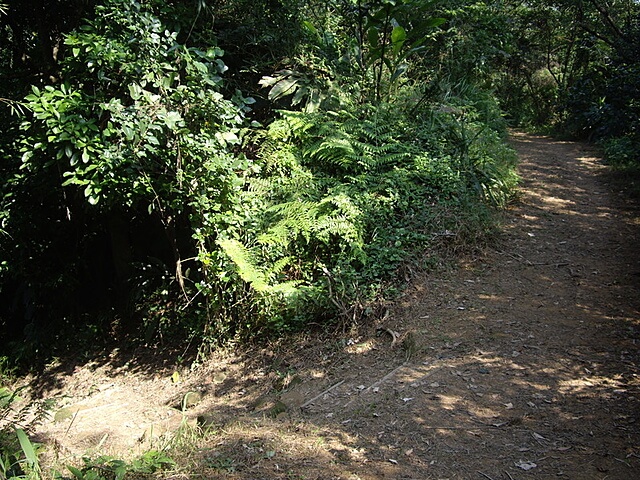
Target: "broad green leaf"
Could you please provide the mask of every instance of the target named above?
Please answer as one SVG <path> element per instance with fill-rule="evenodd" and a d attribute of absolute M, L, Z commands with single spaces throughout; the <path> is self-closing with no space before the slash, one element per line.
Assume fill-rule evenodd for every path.
<path fill-rule="evenodd" d="M 220 59 L 216 59 L 215 62 L 214 62 L 217 67 L 217 69 L 219 73 L 224 73 L 228 70 L 228 66 Z"/>
<path fill-rule="evenodd" d="M 209 72 L 207 65 L 201 62 L 195 61 L 197 62 L 193 62 L 194 67 L 201 73 L 205 74 Z"/>
<path fill-rule="evenodd" d="M 125 476 L 127 473 L 127 466 L 123 464 L 116 466 L 115 473 L 115 480 L 122 480 Z"/>
<path fill-rule="evenodd" d="M 430 27 L 434 27 L 439 26 L 448 21 L 444 18 L 438 17 L 432 17 L 426 21 L 426 25 Z"/>
<path fill-rule="evenodd" d="M 369 43 L 370 48 L 374 49 L 379 46 L 379 33 L 376 27 L 370 27 L 367 31 L 367 36 Z"/>
<path fill-rule="evenodd" d="M 122 125 L 122 130 L 125 135 L 125 136 L 128 141 L 132 141 L 136 136 L 136 132 L 128 125 Z"/>
<path fill-rule="evenodd" d="M 17 427 L 16 432 L 20 445 L 31 468 L 39 472 L 39 461 L 32 443 L 31 442 L 24 431 Z"/>
<path fill-rule="evenodd" d="M 396 69 L 391 78 L 392 83 L 394 81 L 405 73 L 408 69 L 408 64 L 404 63 L 399 64 Z"/>
<path fill-rule="evenodd" d="M 167 89 L 170 88 L 173 84 L 175 80 L 176 76 L 176 72 L 172 72 L 167 76 L 166 76 L 161 79 L 161 86 Z"/>
<path fill-rule="evenodd" d="M 79 480 L 85 480 L 86 478 L 85 476 L 80 469 L 77 468 L 69 465 L 67 465 L 67 467 L 72 474 Z"/>
<path fill-rule="evenodd" d="M 182 126 L 183 120 L 179 112 L 171 111 L 166 113 L 164 117 L 164 121 L 167 127 L 172 130 L 176 130 L 176 126 Z"/>
<path fill-rule="evenodd" d="M 401 26 L 396 26 L 393 30 L 391 36 L 392 45 L 392 49 L 394 56 L 397 55 L 402 48 L 404 44 L 407 37 L 405 29 Z"/>
<path fill-rule="evenodd" d="M 303 23 L 304 28 L 309 32 L 314 35 L 319 36 L 319 33 L 317 28 L 310 22 L 305 20 Z"/>
<path fill-rule="evenodd" d="M 276 100 L 286 95 L 293 93 L 297 87 L 298 79 L 296 78 L 288 77 L 278 81 L 270 91 L 267 97 L 271 100 Z"/>
<path fill-rule="evenodd" d="M 238 137 L 234 132 L 230 131 L 226 131 L 224 132 L 220 132 L 216 133 L 216 137 L 221 141 L 221 143 L 231 144 L 235 145 L 240 143 L 240 141 Z"/>
<path fill-rule="evenodd" d="M 317 89 L 312 89 L 310 96 L 305 109 L 308 113 L 312 113 L 317 111 L 319 109 L 321 101 L 321 92 Z"/>
<path fill-rule="evenodd" d="M 309 95 L 309 89 L 305 88 L 298 88 L 291 101 L 291 104 L 294 106 L 299 104 L 308 93 Z"/>
<path fill-rule="evenodd" d="M 134 100 L 138 100 L 140 99 L 142 95 L 142 91 L 139 85 L 135 84 L 131 84 L 128 86 L 130 97 Z"/>
<path fill-rule="evenodd" d="M 263 76 L 259 82 L 257 83 L 263 87 L 271 86 L 275 84 L 278 80 L 278 78 L 276 77 L 267 76 Z"/>

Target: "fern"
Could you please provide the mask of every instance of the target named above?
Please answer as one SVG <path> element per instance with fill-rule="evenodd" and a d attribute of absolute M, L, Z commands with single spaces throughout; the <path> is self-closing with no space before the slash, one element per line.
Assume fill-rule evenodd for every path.
<path fill-rule="evenodd" d="M 272 123 L 263 138 L 255 168 L 248 181 L 241 203 L 247 210 L 241 242 L 234 240 L 218 241 L 220 247 L 231 261 L 239 279 L 250 286 L 255 295 L 240 298 L 241 302 L 260 302 L 258 309 L 269 308 L 268 324 L 290 325 L 294 321 L 330 316 L 338 303 L 344 305 L 365 291 L 369 299 L 374 298 L 383 284 L 397 274 L 399 266 L 432 239 L 434 229 L 442 230 L 439 202 L 451 202 L 452 206 L 458 205 L 457 196 L 468 195 L 469 183 L 479 190 L 473 201 L 482 197 L 497 204 L 508 187 L 500 165 L 510 162 L 495 162 L 496 142 L 485 133 L 474 138 L 488 149 L 476 148 L 475 141 L 465 150 L 466 160 L 479 159 L 462 164 L 456 143 L 450 141 L 451 129 L 434 121 L 429 123 L 399 114 L 389 104 L 346 111 L 317 113 L 281 112 L 282 118 Z"/>
<path fill-rule="evenodd" d="M 322 138 L 306 149 L 305 154 L 317 160 L 332 162 L 338 164 L 348 164 L 346 160 L 355 156 L 356 152 L 354 148 L 353 142 L 349 135 L 344 132 L 337 131 L 330 136 Z"/>
<path fill-rule="evenodd" d="M 349 244 L 352 250 L 360 250 L 363 244 L 361 220 L 362 212 L 347 195 L 341 194 L 325 197 L 319 204 L 320 210 L 325 209 L 327 213 L 322 213 L 318 216 L 315 231 L 320 239 L 328 243 L 335 238 L 341 239 Z"/>
<path fill-rule="evenodd" d="M 300 149 L 306 166 L 313 170 L 331 175 L 357 175 L 374 172 L 380 172 L 408 163 L 415 149 L 409 144 L 397 138 L 398 128 L 386 115 L 374 115 L 370 117 L 361 118 L 348 112 L 340 112 L 322 117 L 318 115 L 308 116 L 288 112 L 284 114 L 291 131 L 288 137 L 297 137 L 300 141 Z M 282 123 L 274 131 L 282 135 Z"/>
<path fill-rule="evenodd" d="M 297 290 L 300 281 L 294 280 L 277 283 L 272 284 L 272 276 L 280 271 L 290 262 L 290 258 L 283 258 L 276 262 L 268 269 L 259 267 L 256 260 L 251 253 L 243 244 L 236 240 L 230 239 L 222 239 L 217 242 L 224 252 L 236 266 L 237 272 L 241 279 L 250 285 L 257 292 L 268 296 L 280 294 L 284 296 L 288 296 L 294 294 Z"/>
<path fill-rule="evenodd" d="M 318 118 L 318 115 L 312 114 L 307 114 L 299 112 L 281 111 L 282 119 L 274 122 L 270 125 L 268 133 L 269 137 L 273 139 L 288 140 L 292 138 L 301 139 L 305 138 L 308 132 L 317 126 L 316 118 Z"/>
<path fill-rule="evenodd" d="M 276 245 L 287 247 L 301 237 L 309 244 L 314 239 L 330 246 L 330 244 L 348 246 L 353 250 L 359 250 L 362 246 L 362 233 L 359 224 L 362 213 L 356 205 L 345 195 L 336 195 L 326 197 L 318 202 L 306 201 L 295 201 L 275 205 L 268 210 L 276 215 L 276 219 L 265 232 L 258 237 L 258 241 L 264 245 Z"/>
<path fill-rule="evenodd" d="M 318 205 L 316 202 L 302 201 L 293 201 L 272 206 L 268 211 L 274 214 L 280 220 L 275 221 L 267 231 L 258 237 L 258 241 L 262 244 L 287 246 L 297 237 L 301 236 L 309 243 L 311 234 L 315 228 L 315 224 L 318 213 Z"/>

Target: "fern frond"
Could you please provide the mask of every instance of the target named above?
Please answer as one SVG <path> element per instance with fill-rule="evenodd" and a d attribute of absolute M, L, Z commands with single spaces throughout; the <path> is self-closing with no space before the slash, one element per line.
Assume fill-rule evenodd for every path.
<path fill-rule="evenodd" d="M 257 292 L 265 292 L 268 288 L 268 284 L 266 274 L 257 267 L 254 262 L 248 249 L 243 244 L 236 240 L 232 239 L 222 239 L 217 242 L 224 252 L 236 266 L 238 275 L 246 282 L 250 284 Z"/>
<path fill-rule="evenodd" d="M 331 164 L 345 168 L 348 168 L 351 163 L 351 159 L 356 155 L 351 139 L 345 134 L 341 132 L 336 132 L 336 134 L 318 141 L 305 150 L 305 156 L 308 156 L 317 161 L 325 163 Z"/>
<path fill-rule="evenodd" d="M 269 129 L 269 135 L 273 138 L 291 138 L 289 137 L 299 138 L 303 137 L 312 129 L 317 126 L 318 122 L 315 121 L 316 115 L 301 112 L 285 111 L 280 111 L 282 119 L 272 123 Z"/>
<path fill-rule="evenodd" d="M 311 233 L 314 229 L 314 224 L 316 220 L 318 206 L 317 203 L 308 201 L 293 201 L 272 206 L 268 211 L 276 216 L 279 220 L 272 224 L 268 231 L 258 237 L 258 242 L 264 245 L 278 245 L 283 247 L 287 246 L 299 236 L 303 236 L 307 242 L 310 240 Z"/>
<path fill-rule="evenodd" d="M 316 234 L 327 243 L 331 242 L 335 238 L 341 239 L 353 246 L 362 246 L 362 235 L 360 221 L 362 214 L 361 210 L 355 205 L 349 197 L 343 194 L 337 194 L 332 196 L 324 198 L 320 203 L 320 205 L 326 213 L 321 214 L 318 218 L 315 227 Z"/>
<path fill-rule="evenodd" d="M 291 280 L 272 284 L 273 277 L 292 261 L 290 257 L 283 258 L 275 262 L 270 268 L 260 267 L 256 264 L 257 262 L 250 251 L 239 241 L 232 239 L 222 239 L 217 242 L 224 252 L 231 260 L 235 264 L 237 272 L 241 279 L 250 285 L 257 293 L 268 295 L 273 295 L 275 294 L 288 296 L 297 292 L 297 287 L 302 283 L 298 280 Z"/>

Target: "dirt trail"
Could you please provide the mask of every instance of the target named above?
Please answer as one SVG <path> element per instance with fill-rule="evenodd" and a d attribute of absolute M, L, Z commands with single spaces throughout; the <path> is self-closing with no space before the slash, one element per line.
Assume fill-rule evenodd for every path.
<path fill-rule="evenodd" d="M 56 377 L 57 384 L 39 385 L 46 396 L 64 395 L 69 408 L 40 430 L 39 439 L 56 439 L 59 463 L 94 448 L 123 455 L 165 445 L 167 429 L 177 428 L 183 417 L 176 409 L 190 391 L 199 393 L 183 415 L 188 426 L 197 420 L 208 433 L 187 451 L 179 469 L 165 476 L 244 479 L 551 479 L 624 479 L 636 477 L 640 467 L 640 259 L 640 209 L 626 203 L 606 180 L 604 168 L 591 150 L 579 144 L 514 133 L 511 140 L 521 157 L 522 196 L 508 213 L 499 246 L 452 272 L 417 278 L 381 326 L 401 335 L 396 346 L 390 347 L 391 334 L 376 335 L 373 328 L 358 338 L 333 338 L 325 342 L 301 337 L 295 351 L 283 344 L 250 353 L 220 356 L 195 372 L 183 371 L 179 383 L 170 381 L 175 365 L 149 368 L 137 363 L 118 364 L 112 360 L 77 367 L 72 375 Z M 178 441 L 188 444 L 191 427 L 183 426 Z"/>

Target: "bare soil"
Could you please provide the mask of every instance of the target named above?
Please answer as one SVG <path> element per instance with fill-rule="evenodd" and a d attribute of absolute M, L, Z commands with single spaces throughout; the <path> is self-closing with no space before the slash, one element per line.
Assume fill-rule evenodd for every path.
<path fill-rule="evenodd" d="M 56 417 L 38 429 L 36 439 L 48 445 L 47 462 L 58 467 L 99 452 L 127 458 L 153 448 L 169 448 L 178 462 L 175 469 L 158 474 L 160 478 L 297 479 L 556 479 L 636 479 L 640 470 L 640 254 L 640 208 L 626 201 L 595 152 L 586 145 L 515 133 L 510 137 L 521 158 L 522 191 L 518 200 L 506 213 L 503 228 L 494 246 L 462 262 L 456 267 L 416 277 L 382 322 L 345 334 L 299 336 L 263 347 L 219 353 L 192 371 L 159 351 L 131 357 L 115 350 L 103 358 L 53 365 L 30 385 L 35 396 L 57 399 Z"/>

